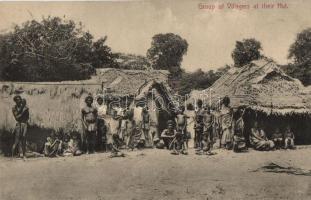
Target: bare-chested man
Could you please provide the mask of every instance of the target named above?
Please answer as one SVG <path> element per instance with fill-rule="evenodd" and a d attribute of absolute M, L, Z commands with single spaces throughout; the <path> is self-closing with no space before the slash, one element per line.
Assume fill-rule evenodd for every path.
<path fill-rule="evenodd" d="M 195 122 L 194 127 L 195 131 L 194 142 L 194 146 L 197 150 L 198 155 L 199 154 L 202 153 L 203 148 L 203 144 L 202 143 L 203 139 L 204 123 L 205 111 L 203 108 L 203 102 L 200 98 L 197 102 L 197 109 L 195 112 Z"/>
<path fill-rule="evenodd" d="M 96 125 L 97 119 L 97 109 L 92 106 L 93 101 L 93 97 L 89 95 L 85 99 L 86 106 L 81 110 L 82 116 L 82 122 L 84 130 L 85 135 L 84 135 L 86 143 L 86 152 L 87 154 L 92 153 L 94 152 L 95 140 L 96 136 L 97 124 Z"/>
<path fill-rule="evenodd" d="M 203 153 L 206 154 L 211 154 L 209 155 L 213 154 L 211 153 L 214 142 L 212 126 L 213 124 L 213 117 L 210 111 L 210 108 L 207 106 L 205 109 L 204 117 L 203 122 L 204 120 L 204 128 L 202 144 L 203 144 Z"/>
<path fill-rule="evenodd" d="M 177 138 L 181 140 L 179 141 L 178 142 L 178 147 L 182 154 L 188 154 L 187 151 L 188 145 L 188 141 L 187 124 L 187 119 L 190 118 L 186 115 L 184 113 L 185 108 L 182 106 L 179 111 L 177 115 L 176 116 L 176 125 L 177 133 L 181 134 L 179 135 L 181 136 Z"/>
<path fill-rule="evenodd" d="M 18 95 L 13 98 L 13 99 L 16 105 L 12 108 L 12 112 L 17 123 L 16 124 L 14 131 L 14 143 L 12 147 L 12 157 L 14 156 L 16 149 L 17 146 L 21 147 L 24 160 L 26 157 L 26 139 L 27 129 L 29 117 L 29 109 L 26 105 L 26 100 L 21 98 L 22 97 Z"/>

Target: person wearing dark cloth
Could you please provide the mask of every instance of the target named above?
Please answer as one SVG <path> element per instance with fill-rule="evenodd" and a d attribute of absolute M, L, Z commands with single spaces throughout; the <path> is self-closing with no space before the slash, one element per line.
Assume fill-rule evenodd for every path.
<path fill-rule="evenodd" d="M 182 105 L 179 111 L 176 116 L 176 123 L 177 137 L 176 137 L 178 144 L 178 148 L 182 154 L 188 154 L 187 150 L 188 146 L 188 139 L 189 135 L 187 131 L 187 119 L 190 118 L 186 115 L 184 113 L 185 108 Z"/>
<path fill-rule="evenodd" d="M 107 105 L 104 104 L 104 100 L 103 97 L 99 96 L 96 101 L 97 101 L 97 107 L 96 105 L 97 111 L 97 135 L 96 140 L 97 138 L 97 142 L 96 146 L 98 151 L 107 151 L 107 137 L 106 132 L 107 134 L 107 128 L 105 118 L 107 114 Z"/>
<path fill-rule="evenodd" d="M 162 135 L 161 133 L 161 138 L 163 142 L 165 147 L 170 150 L 174 148 L 174 145 L 173 145 L 175 138 L 177 132 L 176 131 L 174 128 L 174 124 L 173 121 L 169 120 L 168 122 L 167 129 L 163 130 Z"/>
<path fill-rule="evenodd" d="M 212 129 L 213 121 L 213 117 L 210 111 L 210 108 L 208 107 L 206 107 L 206 111 L 204 117 L 204 129 L 202 142 L 203 144 L 203 154 L 207 154 L 211 155 L 212 153 L 212 148 L 214 143 Z"/>
<path fill-rule="evenodd" d="M 82 114 L 82 122 L 84 130 L 85 135 L 86 147 L 86 152 L 87 154 L 92 153 L 94 153 L 94 148 L 96 139 L 97 123 L 97 109 L 93 107 L 92 106 L 93 101 L 93 97 L 89 95 L 85 99 L 86 106 L 82 108 L 81 112 Z"/>
<path fill-rule="evenodd" d="M 233 136 L 232 126 L 233 118 L 232 110 L 230 106 L 230 98 L 226 96 L 225 98 L 224 96 L 222 107 L 220 111 L 221 119 L 221 133 L 222 131 L 221 140 L 221 147 L 223 147 L 227 149 L 231 149 L 232 148 Z"/>
<path fill-rule="evenodd" d="M 236 117 L 234 121 L 235 125 L 234 126 L 233 146 L 233 151 L 235 152 L 239 152 L 247 150 L 247 149 L 244 131 L 245 130 L 243 117 L 245 112 L 245 109 L 238 109 L 238 110 L 236 113 Z"/>
<path fill-rule="evenodd" d="M 202 106 L 203 104 L 202 100 L 200 98 L 197 102 L 197 109 L 195 112 L 195 122 L 194 127 L 195 131 L 194 142 L 194 147 L 198 150 L 196 151 L 201 152 L 203 148 L 202 140 L 203 140 L 204 123 L 204 119 L 205 111 Z"/>
<path fill-rule="evenodd" d="M 16 147 L 21 147 L 24 160 L 26 157 L 26 139 L 27 129 L 29 117 L 29 109 L 26 104 L 26 100 L 21 98 L 22 97 L 18 95 L 13 98 L 15 105 L 12 109 L 12 112 L 14 117 L 16 121 L 16 125 L 14 131 L 14 142 L 12 148 L 12 157 L 15 155 Z"/>
<path fill-rule="evenodd" d="M 271 139 L 274 143 L 275 145 L 275 149 L 280 149 L 284 146 L 283 143 L 283 134 L 281 133 L 279 128 L 277 127 L 271 137 Z"/>
<path fill-rule="evenodd" d="M 287 126 L 285 131 L 284 134 L 284 149 L 294 149 L 296 148 L 294 142 L 295 137 L 293 132 L 291 130 L 290 126 Z"/>

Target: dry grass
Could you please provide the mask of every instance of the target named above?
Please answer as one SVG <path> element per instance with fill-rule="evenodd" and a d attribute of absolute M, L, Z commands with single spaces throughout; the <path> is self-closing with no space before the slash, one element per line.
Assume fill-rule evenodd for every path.
<path fill-rule="evenodd" d="M 6 151 L 13 138 L 11 134 L 16 122 L 12 114 L 12 107 L 14 106 L 13 97 L 16 93 L 21 93 L 22 98 L 25 98 L 30 109 L 30 114 L 28 138 L 30 142 L 40 143 L 40 146 L 45 140 L 46 136 L 53 130 L 57 131 L 61 130 L 68 133 L 72 131 L 82 132 L 81 117 L 80 111 L 82 106 L 84 105 L 84 98 L 88 93 L 95 94 L 100 91 L 100 85 L 67 85 L 53 85 L 52 83 L 36 84 L 36 85 L 17 83 L 6 83 L 2 82 L 0 85 L 0 142 L 0 150 Z"/>

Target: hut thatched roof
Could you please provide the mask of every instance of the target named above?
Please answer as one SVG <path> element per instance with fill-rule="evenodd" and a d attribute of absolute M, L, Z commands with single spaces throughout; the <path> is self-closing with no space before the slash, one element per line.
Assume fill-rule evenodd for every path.
<path fill-rule="evenodd" d="M 200 95 L 196 94 L 196 98 L 205 94 L 208 100 L 211 95 L 211 100 L 214 104 L 225 96 L 230 97 L 232 107 L 236 108 L 242 106 L 265 112 L 269 114 L 274 113 L 284 114 L 289 113 L 311 113 L 311 100 L 310 95 L 306 93 L 304 87 L 299 80 L 293 78 L 284 73 L 275 62 L 267 59 L 263 59 L 255 61 L 241 68 L 232 68 L 214 83 L 211 87 L 205 90 L 201 91 Z"/>
<path fill-rule="evenodd" d="M 135 100 L 139 100 L 150 97 L 159 100 L 161 103 L 162 99 L 164 101 L 162 102 L 166 108 L 169 112 L 177 109 L 177 107 L 178 107 L 173 95 L 172 94 L 170 88 L 164 83 L 153 80 L 148 82 L 147 82 L 140 87 L 137 91 L 135 98 Z M 153 89 L 156 89 L 158 93 L 154 93 L 152 94 Z M 161 96 L 161 101 L 159 98 L 158 94 Z"/>
<path fill-rule="evenodd" d="M 125 70 L 110 68 L 105 69 L 98 69 L 94 78 L 98 82 L 103 83 L 104 88 L 107 88 L 110 93 L 114 96 L 122 96 L 135 95 L 141 86 L 153 80 L 158 82 L 167 84 L 169 72 L 165 70 Z"/>

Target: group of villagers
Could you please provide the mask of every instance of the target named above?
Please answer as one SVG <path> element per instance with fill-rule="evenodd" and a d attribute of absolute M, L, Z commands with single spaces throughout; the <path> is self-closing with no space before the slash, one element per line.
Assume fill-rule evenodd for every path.
<path fill-rule="evenodd" d="M 184 113 L 185 109 L 182 105 L 176 111 L 174 117 L 167 121 L 167 127 L 159 134 L 151 129 L 157 129 L 152 122 L 148 107 L 144 104 L 137 104 L 134 108 L 128 109 L 116 108 L 112 108 L 112 112 L 104 98 L 100 95 L 94 100 L 92 96 L 88 95 L 85 99 L 85 105 L 81 110 L 81 116 L 83 128 L 83 133 L 74 132 L 69 135 L 66 134 L 61 137 L 54 131 L 49 138 L 47 137 L 43 152 L 46 157 L 65 156 L 78 156 L 84 153 L 89 154 L 96 152 L 107 151 L 111 152 L 111 157 L 125 156 L 121 149 L 128 149 L 132 150 L 136 148 L 153 147 L 161 149 L 169 149 L 173 155 L 183 154 L 187 156 L 189 142 L 192 138 L 188 129 L 189 123 L 194 123 L 194 136 L 193 141 L 196 154 L 201 155 L 213 155 L 212 149 L 219 139 L 219 147 L 238 152 L 247 151 L 249 145 L 256 150 L 265 151 L 276 149 L 285 148 L 294 149 L 294 135 L 289 126 L 282 133 L 278 127 L 269 139 L 262 126 L 259 125 L 257 121 L 253 121 L 252 127 L 248 136 L 245 130 L 244 117 L 245 109 L 239 108 L 235 113 L 230 106 L 230 101 L 229 97 L 225 97 L 222 101 L 221 108 L 217 111 L 211 111 L 210 107 L 203 104 L 202 100 L 197 100 L 194 117 L 191 118 Z M 29 117 L 29 109 L 26 104 L 26 100 L 18 95 L 14 97 L 15 106 L 11 109 L 17 123 L 14 132 L 14 142 L 12 148 L 12 156 L 14 156 L 18 147 L 19 152 L 22 151 L 22 155 L 25 159 L 27 129 Z"/>

